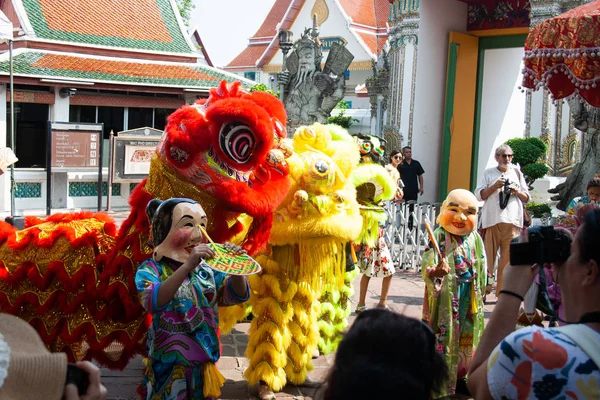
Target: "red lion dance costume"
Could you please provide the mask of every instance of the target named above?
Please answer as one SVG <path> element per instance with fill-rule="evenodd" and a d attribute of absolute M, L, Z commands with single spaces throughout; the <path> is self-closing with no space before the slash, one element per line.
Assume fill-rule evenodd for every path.
<path fill-rule="evenodd" d="M 208 100 L 198 104 L 182 107 L 170 116 L 163 136 L 152 159 L 148 178 L 136 187 L 129 200 L 131 212 L 117 234 L 114 221 L 104 214 L 87 212 L 53 215 L 44 220 L 32 217 L 26 218 L 26 229 L 18 231 L 6 223 L 0 223 L 0 311 L 20 316 L 35 327 L 46 344 L 53 351 L 65 351 L 71 360 L 94 359 L 110 368 L 124 368 L 131 357 L 145 351 L 145 337 L 149 320 L 139 302 L 134 277 L 138 265 L 151 256 L 152 249 L 149 245 L 149 224 L 145 212 L 146 205 L 153 197 L 163 200 L 173 197 L 186 197 L 198 201 L 209 215 L 208 233 L 217 242 L 232 241 L 240 243 L 251 254 L 255 254 L 266 245 L 272 223 L 272 214 L 289 189 L 288 168 L 285 159 L 291 155 L 291 150 L 279 141 L 286 136 L 285 127 L 286 115 L 282 103 L 275 97 L 263 92 L 247 93 L 237 81 L 229 87 L 223 81 L 218 89 L 213 89 Z"/>

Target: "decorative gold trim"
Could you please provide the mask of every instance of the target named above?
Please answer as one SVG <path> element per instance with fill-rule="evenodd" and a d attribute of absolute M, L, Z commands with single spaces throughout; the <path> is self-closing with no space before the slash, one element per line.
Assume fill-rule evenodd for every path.
<path fill-rule="evenodd" d="M 555 120 L 554 145 L 555 143 L 554 154 L 553 167 L 555 171 L 555 175 L 557 175 L 561 165 L 562 161 L 561 147 L 562 139 L 562 120 L 563 104 L 561 100 L 555 104 Z"/>
<path fill-rule="evenodd" d="M 368 61 L 360 61 L 352 62 L 347 70 L 353 71 L 357 71 L 370 70 L 372 69 L 372 64 L 370 60 Z M 262 67 L 261 71 L 265 73 L 276 73 L 281 72 L 281 64 L 269 64 Z"/>
<path fill-rule="evenodd" d="M 329 10 L 325 0 L 316 0 L 316 1 L 311 11 L 311 16 L 315 15 L 316 13 L 317 17 L 317 22 L 320 27 L 327 19 L 329 15 Z"/>
<path fill-rule="evenodd" d="M 416 87 L 417 67 L 417 63 L 418 47 L 415 42 L 414 46 L 413 63 L 411 90 L 410 110 L 409 119 L 408 146 L 412 146 L 412 140 L 414 125 L 414 111 L 415 107 Z"/>
<path fill-rule="evenodd" d="M 525 34 L 529 33 L 529 27 L 521 27 L 519 28 L 496 29 L 482 30 L 477 31 L 471 30 L 466 32 L 470 35 L 479 37 L 502 36 L 514 35 Z"/>
<path fill-rule="evenodd" d="M 525 128 L 524 137 L 528 139 L 531 135 L 531 123 L 532 101 L 532 92 L 527 90 L 526 95 L 526 100 L 525 121 Z"/>

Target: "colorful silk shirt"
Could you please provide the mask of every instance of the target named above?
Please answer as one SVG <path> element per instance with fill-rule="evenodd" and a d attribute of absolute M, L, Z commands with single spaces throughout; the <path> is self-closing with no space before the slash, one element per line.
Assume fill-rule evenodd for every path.
<path fill-rule="evenodd" d="M 493 399 L 513 399 L 517 400 L 534 399 L 548 399 L 581 400 L 600 399 L 600 369 L 571 339 L 555 328 L 528 327 L 517 330 L 506 337 L 494 350 L 488 360 L 487 381 Z M 596 333 L 597 338 L 600 342 L 600 334 Z"/>
<path fill-rule="evenodd" d="M 423 278 L 426 284 L 422 319 L 432 328 L 436 338 L 436 349 L 445 359 L 450 373 L 446 391 L 436 394 L 436 398 L 444 397 L 455 393 L 456 380 L 466 377 L 472 357 L 481 337 L 484 325 L 483 294 L 486 284 L 486 262 L 483 242 L 477 231 L 463 237 L 452 235 L 440 226 L 434 232 L 435 241 L 439 244 L 440 250 L 451 270 L 445 277 L 430 279 L 426 272 L 428 267 L 435 267 L 439 261 L 439 257 L 433 248 L 429 248 L 424 252 L 421 264 Z"/>
<path fill-rule="evenodd" d="M 218 334 L 218 306 L 226 306 L 246 301 L 249 296 L 248 285 L 246 289 L 247 296 L 243 298 L 236 296 L 227 274 L 213 270 L 203 262 L 191 272 L 181 285 L 173 299 L 162 307 L 158 307 L 157 302 L 160 285 L 181 265 L 177 262 L 157 261 L 149 259 L 141 264 L 136 274 L 136 285 L 142 306 L 152 315 L 152 321 L 147 338 L 147 348 L 149 360 L 148 371 L 144 380 L 147 398 L 176 399 L 192 398 L 203 399 L 202 390 L 203 386 L 202 365 L 208 362 L 216 362 L 220 357 L 220 350 Z"/>

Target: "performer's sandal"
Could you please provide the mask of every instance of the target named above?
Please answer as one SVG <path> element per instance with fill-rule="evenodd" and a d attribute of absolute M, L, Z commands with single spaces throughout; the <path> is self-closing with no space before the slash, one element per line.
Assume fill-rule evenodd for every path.
<path fill-rule="evenodd" d="M 487 275 L 487 282 L 485 290 L 485 294 L 491 294 L 493 286 L 494 280 L 494 276 L 492 275 Z"/>
<path fill-rule="evenodd" d="M 359 314 L 368 309 L 365 305 L 361 305 L 357 306 L 357 307 L 355 311 L 356 314 Z"/>
<path fill-rule="evenodd" d="M 272 400 L 276 399 L 276 396 L 273 391 L 269 388 L 267 384 L 263 382 L 259 383 L 259 389 L 258 396 L 260 400 Z"/>
<path fill-rule="evenodd" d="M 378 304 L 377 307 L 378 308 L 383 309 L 390 310 L 389 306 L 386 304 L 380 305 L 382 304 Z"/>

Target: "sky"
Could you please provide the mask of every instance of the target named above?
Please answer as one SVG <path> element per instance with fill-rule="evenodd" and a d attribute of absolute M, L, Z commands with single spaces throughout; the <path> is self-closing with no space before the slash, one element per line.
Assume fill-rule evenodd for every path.
<path fill-rule="evenodd" d="M 195 8 L 192 12 L 190 24 L 191 28 L 197 27 L 202 41 L 214 66 L 219 67 L 225 66 L 247 46 L 248 40 L 259 28 L 275 0 L 194 0 Z"/>

